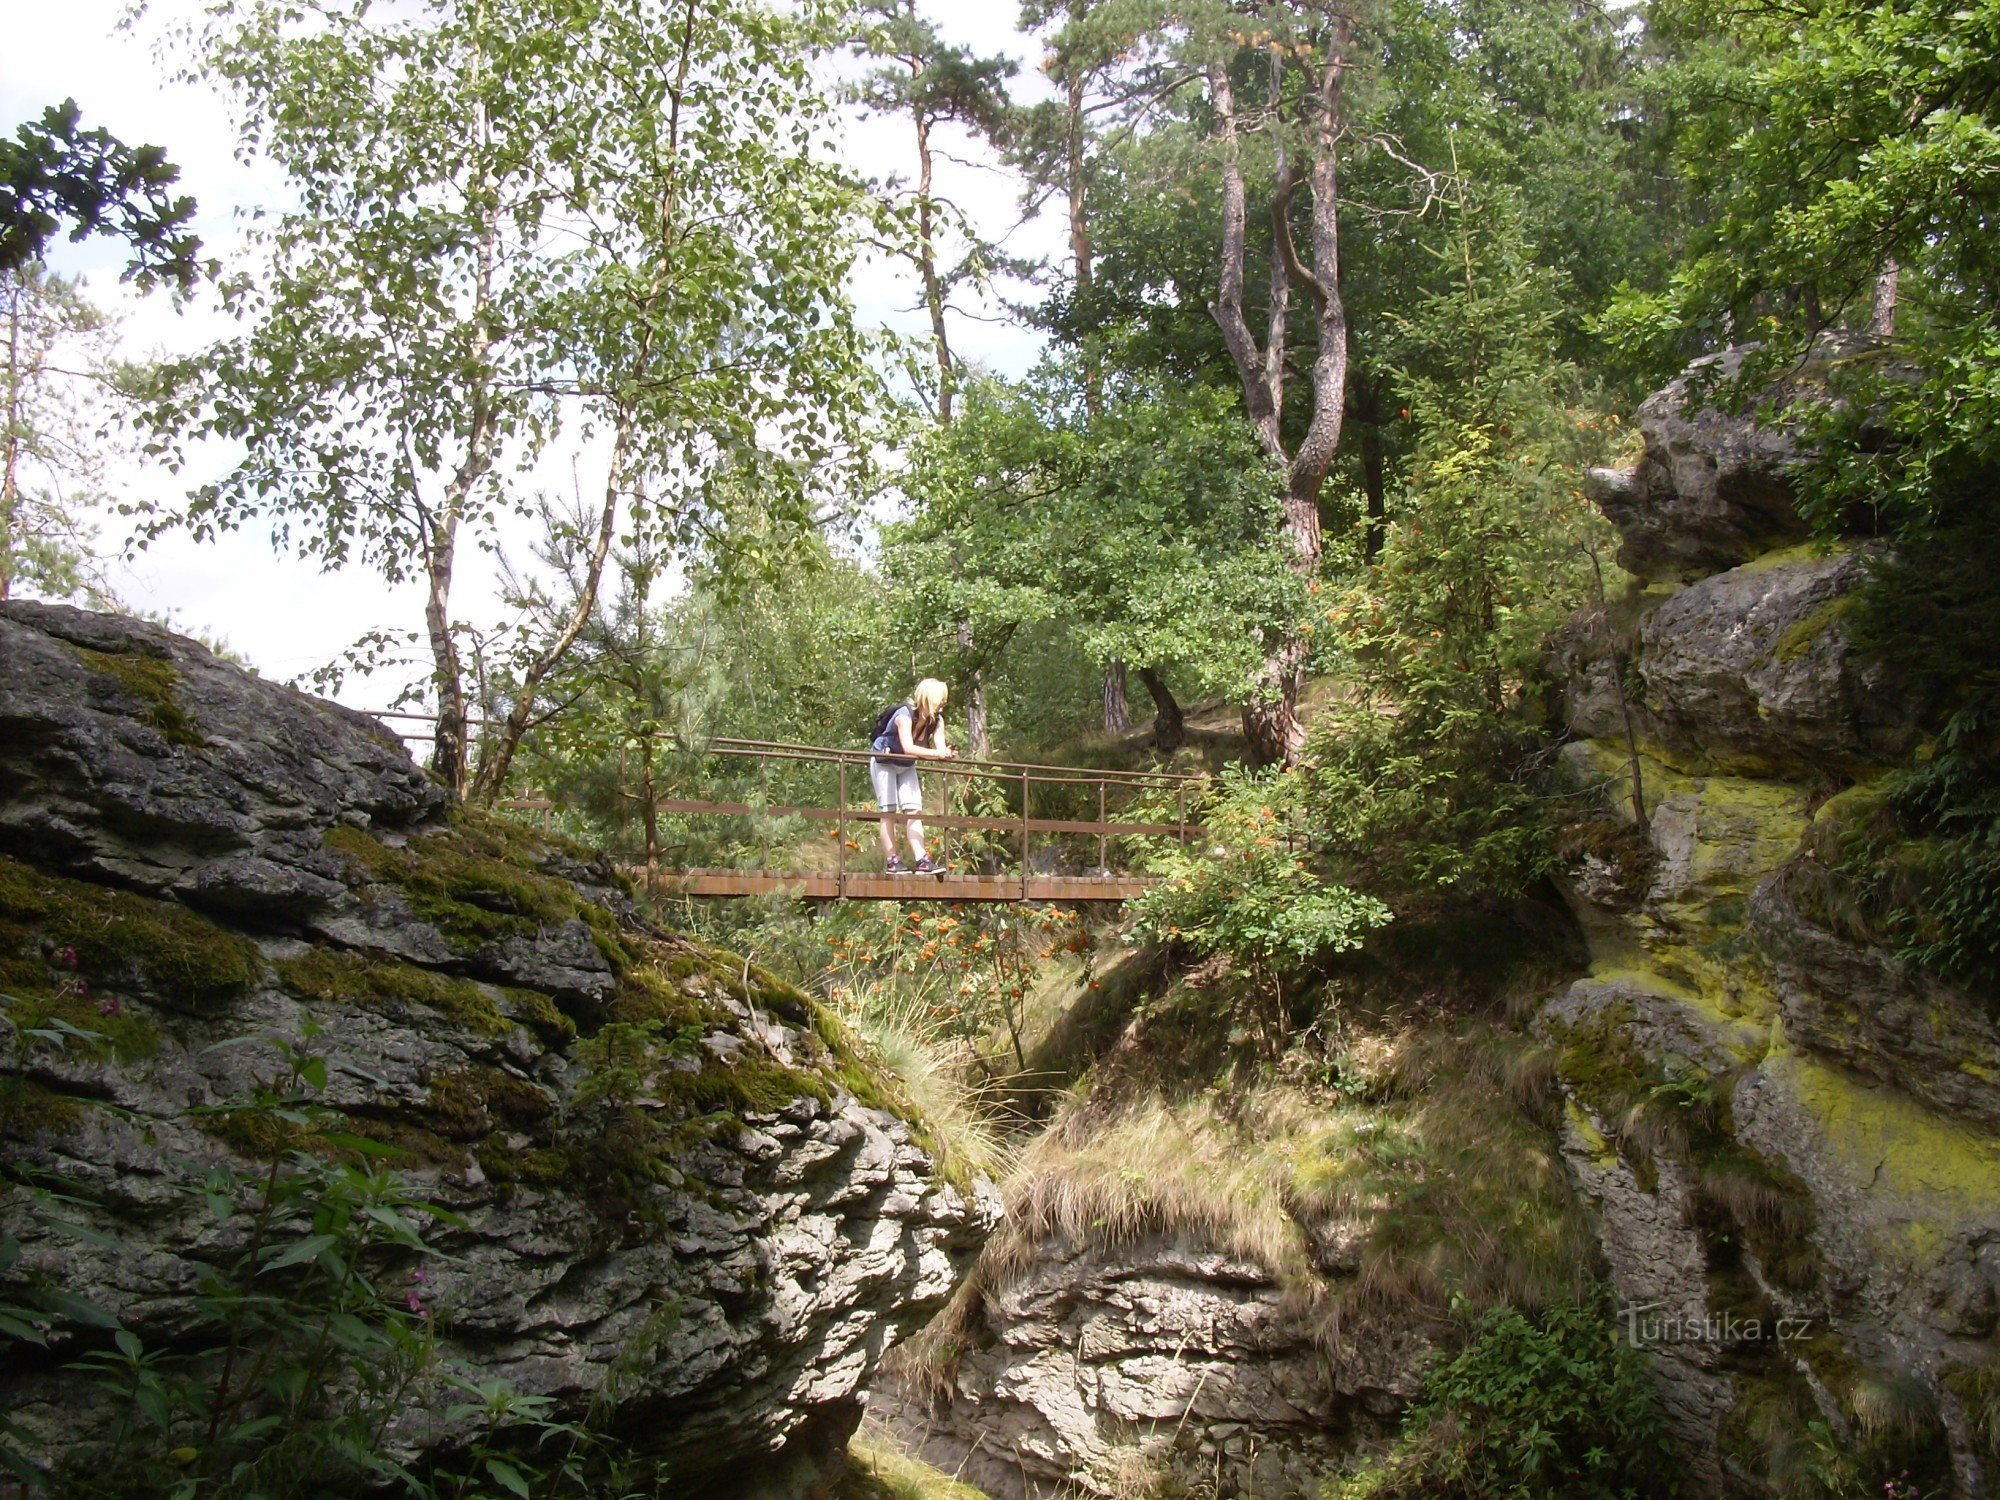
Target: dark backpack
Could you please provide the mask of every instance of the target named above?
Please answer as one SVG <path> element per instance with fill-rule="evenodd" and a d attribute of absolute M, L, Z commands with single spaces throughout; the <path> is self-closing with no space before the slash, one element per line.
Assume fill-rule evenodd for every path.
<path fill-rule="evenodd" d="M 868 743 L 871 750 L 876 748 L 888 732 L 897 713 L 909 705 L 905 702 L 898 702 L 890 706 L 879 715 L 868 738 Z"/>

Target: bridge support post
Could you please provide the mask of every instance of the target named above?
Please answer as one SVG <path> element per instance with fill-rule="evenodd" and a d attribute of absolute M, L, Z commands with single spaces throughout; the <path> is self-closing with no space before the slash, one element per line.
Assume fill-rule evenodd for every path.
<path fill-rule="evenodd" d="M 848 762 L 844 756 L 838 762 L 838 785 L 836 814 L 837 886 L 840 898 L 844 899 L 847 894 L 847 875 L 846 864 L 847 842 Z"/>
<path fill-rule="evenodd" d="M 1108 835 L 1100 831 L 1098 838 L 1099 852 L 1098 869 L 1100 873 L 1108 873 Z M 1098 797 L 1098 823 L 1103 826 L 1107 821 L 1106 784 L 1100 780 L 1097 785 Z"/>
<path fill-rule="evenodd" d="M 1021 775 L 1022 805 L 1021 840 L 1021 899 L 1024 903 L 1028 897 L 1029 882 L 1031 877 L 1030 852 L 1030 775 L 1024 769 Z"/>

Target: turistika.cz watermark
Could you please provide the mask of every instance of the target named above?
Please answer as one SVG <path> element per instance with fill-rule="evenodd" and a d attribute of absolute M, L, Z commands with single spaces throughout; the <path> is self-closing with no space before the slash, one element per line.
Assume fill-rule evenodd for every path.
<path fill-rule="evenodd" d="M 1802 1316 L 1763 1318 L 1727 1312 L 1694 1314 L 1669 1308 L 1665 1303 L 1626 1306 L 1619 1312 L 1628 1343 L 1635 1348 L 1696 1344 L 1727 1345 L 1750 1343 L 1790 1343 L 1808 1338 L 1814 1332 L 1814 1319 Z"/>

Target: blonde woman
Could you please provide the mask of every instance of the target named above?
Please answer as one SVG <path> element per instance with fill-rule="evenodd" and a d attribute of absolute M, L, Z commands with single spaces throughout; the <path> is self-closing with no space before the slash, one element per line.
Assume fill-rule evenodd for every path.
<path fill-rule="evenodd" d="M 921 818 L 923 805 L 916 764 L 921 759 L 945 760 L 955 758 L 955 752 L 945 741 L 941 720 L 949 692 L 945 683 L 930 677 L 919 682 L 908 700 L 886 711 L 877 722 L 871 745 L 870 780 L 880 812 L 901 815 L 880 818 L 878 825 L 887 874 L 906 873 L 897 849 L 896 825 L 903 822 L 914 865 L 906 868 L 920 874 L 940 873 L 942 868 L 929 858 Z"/>

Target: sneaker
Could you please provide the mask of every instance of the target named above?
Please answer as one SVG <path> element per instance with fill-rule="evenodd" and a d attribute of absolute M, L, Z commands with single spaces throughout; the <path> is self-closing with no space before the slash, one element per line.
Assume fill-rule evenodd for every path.
<path fill-rule="evenodd" d="M 914 868 L 914 872 L 921 875 L 936 874 L 943 874 L 946 867 L 928 857 L 917 860 Z"/>
<path fill-rule="evenodd" d="M 884 873 L 891 875 L 906 873 L 910 872 L 898 856 L 890 856 L 887 860 L 884 867 Z"/>

